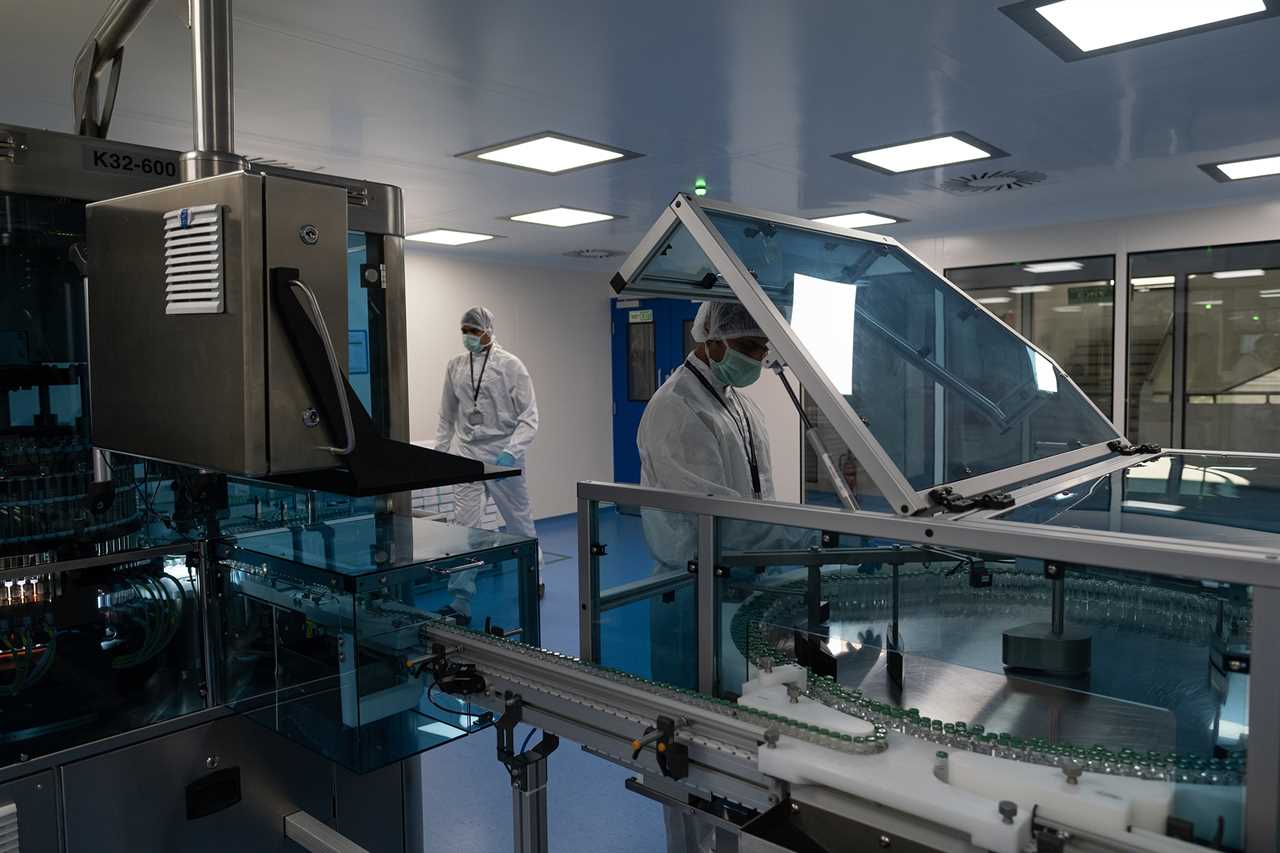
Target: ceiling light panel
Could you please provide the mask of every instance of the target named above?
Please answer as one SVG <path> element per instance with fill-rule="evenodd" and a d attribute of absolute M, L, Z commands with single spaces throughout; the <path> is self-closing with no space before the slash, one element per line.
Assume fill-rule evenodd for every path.
<path fill-rule="evenodd" d="M 1022 267 L 1024 271 L 1036 274 L 1079 271 L 1084 267 L 1083 263 L 1079 261 L 1054 261 L 1050 262 L 1040 262 L 1027 264 Z"/>
<path fill-rule="evenodd" d="M 610 220 L 619 218 L 611 214 L 566 207 L 557 207 L 548 209 L 515 215 L 507 218 L 513 221 L 563 228 Z"/>
<path fill-rule="evenodd" d="M 1008 289 L 1010 293 L 1019 294 L 1030 294 L 1050 292 L 1055 288 L 1051 285 L 1025 285 L 1012 287 Z"/>
<path fill-rule="evenodd" d="M 448 229 L 435 229 L 410 235 L 405 238 L 410 241 L 451 246 L 457 246 L 494 239 L 496 235 L 459 231 Z"/>
<path fill-rule="evenodd" d="M 462 158 L 497 164 L 548 174 L 558 175 L 606 163 L 636 158 L 641 154 L 553 132 L 547 131 L 461 154 Z"/>
<path fill-rule="evenodd" d="M 1170 286 L 1176 283 L 1176 277 L 1171 275 L 1161 276 L 1137 277 L 1131 279 L 1131 283 L 1136 286 L 1154 287 L 1161 286 Z"/>
<path fill-rule="evenodd" d="M 1190 35 L 1212 29 L 1244 23 L 1277 14 L 1276 4 L 1261 0 L 1023 0 L 1000 8 L 1004 13 L 1064 60 L 1073 61 L 1105 53 Z"/>
<path fill-rule="evenodd" d="M 865 166 L 886 174 L 898 174 L 956 164 L 1008 156 L 1006 152 L 964 133 L 952 133 L 871 149 L 844 152 L 833 156 L 843 161 Z"/>
<path fill-rule="evenodd" d="M 869 211 L 858 212 L 815 218 L 812 221 L 837 227 L 856 229 L 899 223 L 899 222 L 906 221 Z"/>
<path fill-rule="evenodd" d="M 1280 155 L 1201 166 L 1212 176 L 1220 180 L 1224 179 L 1232 181 L 1260 177 L 1280 175 Z"/>
<path fill-rule="evenodd" d="M 1005 304 L 1012 301 L 1012 297 L 999 296 L 1001 297 L 989 297 L 979 298 L 977 301 L 981 304 L 987 305 L 988 304 Z"/>
<path fill-rule="evenodd" d="M 1241 270 L 1234 270 L 1215 272 L 1211 275 L 1216 279 L 1230 279 L 1260 277 L 1265 275 L 1266 271 L 1262 269 L 1245 269 Z"/>

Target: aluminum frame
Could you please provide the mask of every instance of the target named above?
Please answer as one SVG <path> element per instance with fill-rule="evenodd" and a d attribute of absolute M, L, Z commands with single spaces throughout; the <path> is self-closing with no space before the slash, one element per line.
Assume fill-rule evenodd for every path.
<path fill-rule="evenodd" d="M 1110 452 L 1105 441 L 958 481 L 942 483 L 918 490 L 909 482 L 854 409 L 841 395 L 798 340 L 791 335 L 789 324 L 759 286 L 754 277 L 707 216 L 707 211 L 773 222 L 793 228 L 846 239 L 850 237 L 897 248 L 975 307 L 999 323 L 998 318 L 898 241 L 886 235 L 828 225 L 803 218 L 752 209 L 717 201 L 698 200 L 680 193 L 661 214 L 613 277 L 612 286 L 618 295 L 628 288 L 679 225 L 683 225 L 734 295 L 749 310 L 801 384 L 821 410 L 897 514 L 910 515 L 931 509 L 935 505 L 929 492 L 946 485 L 965 495 L 987 492 L 1099 458 Z M 1108 441 L 1123 437 L 1108 414 L 1103 413 L 1078 387 L 1051 356 L 1015 331 L 1008 330 L 1015 339 L 1050 362 L 1060 376 L 1113 431 Z M 640 294 L 671 295 L 658 288 L 639 287 Z"/>
<path fill-rule="evenodd" d="M 588 481 L 578 483 L 579 527 L 593 525 L 601 503 L 627 504 L 698 515 L 700 532 L 726 518 L 1042 559 L 1079 563 L 1169 577 L 1186 577 L 1252 586 L 1255 633 L 1250 667 L 1249 720 L 1269 721 L 1280 702 L 1280 545 L 1271 548 L 1072 528 L 1058 528 L 980 518 L 975 512 L 963 517 L 909 518 L 880 513 L 687 494 L 629 485 Z M 1280 835 L 1280 728 L 1260 724 L 1250 735 L 1245 804 L 1247 851 L 1273 850 Z M 588 552 L 580 558 L 582 636 L 590 636 L 598 593 L 598 562 Z M 1109 460 L 1051 481 L 1054 488 L 1105 468 L 1118 475 L 1117 460 Z M 699 660 L 714 652 L 714 639 L 699 623 Z M 584 660 L 599 661 L 598 629 L 593 643 L 581 646 Z M 1049 483 L 1037 483 L 1020 492 L 1043 491 Z M 1125 458 L 1130 466 L 1155 454 Z M 596 584 L 594 597 L 589 597 L 592 582 Z M 704 560 L 700 541 L 700 563 Z"/>

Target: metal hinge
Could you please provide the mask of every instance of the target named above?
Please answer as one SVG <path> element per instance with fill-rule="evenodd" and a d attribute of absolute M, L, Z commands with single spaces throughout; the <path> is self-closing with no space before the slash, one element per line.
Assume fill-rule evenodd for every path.
<path fill-rule="evenodd" d="M 10 163 L 16 163 L 19 151 L 25 150 L 26 147 L 15 134 L 5 132 L 0 135 L 0 160 L 6 160 Z"/>
<path fill-rule="evenodd" d="M 933 502 L 949 512 L 961 512 L 978 509 L 1005 509 L 1012 508 L 1015 504 L 1014 498 L 1007 492 L 996 491 L 972 497 L 967 497 L 959 494 L 952 487 L 941 487 L 930 490 L 929 497 Z"/>
<path fill-rule="evenodd" d="M 1146 454 L 1157 454 L 1162 452 L 1162 448 L 1153 444 L 1143 444 L 1135 445 L 1121 439 L 1116 439 L 1108 442 L 1107 447 L 1113 452 L 1126 456 Z"/>

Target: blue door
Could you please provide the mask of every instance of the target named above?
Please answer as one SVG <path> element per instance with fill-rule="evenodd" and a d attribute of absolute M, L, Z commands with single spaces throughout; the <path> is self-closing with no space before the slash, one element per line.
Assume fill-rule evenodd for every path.
<path fill-rule="evenodd" d="M 614 479 L 618 482 L 638 483 L 640 479 L 640 464 L 636 443 L 637 430 L 647 402 L 693 348 L 691 331 L 698 304 L 689 300 L 667 299 L 614 300 L 612 314 L 613 397 L 614 407 Z"/>

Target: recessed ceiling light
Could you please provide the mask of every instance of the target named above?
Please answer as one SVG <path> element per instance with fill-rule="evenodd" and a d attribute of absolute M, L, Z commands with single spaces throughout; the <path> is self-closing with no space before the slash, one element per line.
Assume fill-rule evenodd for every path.
<path fill-rule="evenodd" d="M 1057 313 L 1079 313 L 1083 312 L 1084 308 L 1078 305 L 1072 306 L 1055 306 L 1052 310 Z"/>
<path fill-rule="evenodd" d="M 1011 297 L 999 296 L 1001 297 L 989 297 L 981 298 L 977 300 L 980 304 L 1004 304 L 1012 301 Z"/>
<path fill-rule="evenodd" d="M 1083 263 L 1079 261 L 1055 261 L 1051 262 L 1043 262 L 1027 264 L 1022 267 L 1024 271 L 1036 274 L 1077 271 L 1083 269 Z"/>
<path fill-rule="evenodd" d="M 493 239 L 495 235 L 460 231 L 448 229 L 435 229 L 410 235 L 405 238 L 410 241 L 442 245 L 457 246 Z"/>
<path fill-rule="evenodd" d="M 1277 11 L 1264 0 L 1024 0 L 1000 8 L 1004 13 L 1065 60 L 1072 61 L 1116 50 L 1189 35 L 1193 33 L 1277 15 Z"/>
<path fill-rule="evenodd" d="M 562 228 L 616 219 L 614 215 L 566 207 L 556 207 L 512 216 L 508 218 L 513 221 L 537 224 Z"/>
<path fill-rule="evenodd" d="M 1231 279 L 1257 277 L 1265 275 L 1267 271 L 1260 269 L 1245 269 L 1241 270 L 1235 270 L 1216 272 L 1212 274 L 1214 279 Z"/>
<path fill-rule="evenodd" d="M 1218 299 L 1216 300 L 1195 300 L 1193 304 L 1201 305 L 1207 309 L 1211 309 L 1214 306 L 1225 304 L 1223 300 Z"/>
<path fill-rule="evenodd" d="M 1060 0 L 1036 8 L 1039 13 L 1083 51 L 1093 51 L 1267 11 L 1266 3 L 1261 0 L 1130 0 L 1124 3 L 1113 0 Z"/>
<path fill-rule="evenodd" d="M 1055 289 L 1050 285 L 1024 285 L 1022 286 L 1015 286 L 1008 289 L 1010 293 L 1019 294 L 1029 294 L 1049 292 Z"/>
<path fill-rule="evenodd" d="M 1259 298 L 1280 298 L 1280 290 L 1263 290 L 1259 292 Z"/>
<path fill-rule="evenodd" d="M 872 149 L 840 153 L 832 156 L 843 161 L 852 162 L 889 174 L 896 174 L 985 159 L 1008 156 L 1005 152 L 967 134 L 953 133 Z"/>
<path fill-rule="evenodd" d="M 1148 287 L 1167 286 L 1172 286 L 1176 280 L 1175 276 L 1169 275 L 1164 276 L 1136 277 L 1131 279 L 1131 283 L 1136 286 Z"/>
<path fill-rule="evenodd" d="M 561 174 L 604 163 L 640 157 L 640 154 L 549 131 L 456 155 L 463 158 L 498 164 L 550 174 Z"/>
<path fill-rule="evenodd" d="M 1280 155 L 1216 164 L 1210 164 L 1200 167 L 1219 180 L 1228 180 L 1232 181 L 1260 177 L 1280 175 Z"/>
<path fill-rule="evenodd" d="M 857 229 L 897 223 L 903 221 L 898 219 L 869 211 L 858 212 L 815 218 L 812 221 L 837 227 Z"/>

